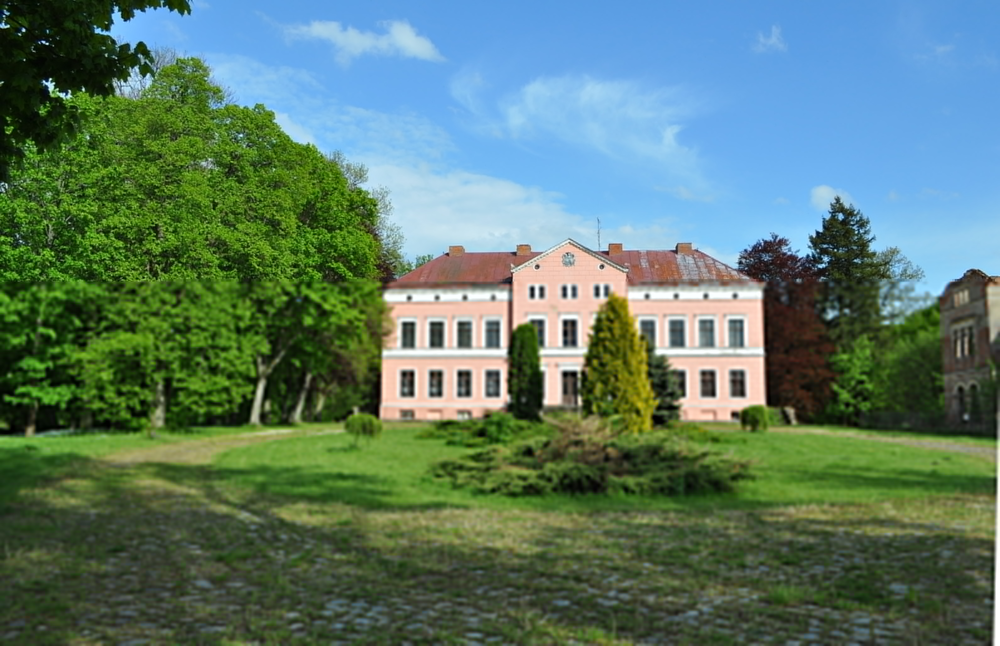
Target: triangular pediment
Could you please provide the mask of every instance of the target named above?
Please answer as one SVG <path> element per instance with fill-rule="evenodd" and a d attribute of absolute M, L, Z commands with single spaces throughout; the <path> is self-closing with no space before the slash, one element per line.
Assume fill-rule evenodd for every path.
<path fill-rule="evenodd" d="M 567 253 L 569 247 L 586 255 L 598 260 L 602 263 L 609 267 L 615 268 L 624 273 L 628 273 L 628 268 L 612 261 L 605 255 L 590 249 L 570 238 L 568 238 L 538 255 L 519 264 L 512 265 L 511 272 L 516 273 L 524 268 L 533 266 L 549 256 L 560 252 Z"/>

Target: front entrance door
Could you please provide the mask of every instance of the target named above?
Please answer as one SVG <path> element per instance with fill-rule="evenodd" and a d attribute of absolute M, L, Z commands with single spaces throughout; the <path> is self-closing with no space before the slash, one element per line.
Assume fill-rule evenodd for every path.
<path fill-rule="evenodd" d="M 562 407 L 578 408 L 578 387 L 579 373 L 576 371 L 564 371 L 562 374 Z"/>

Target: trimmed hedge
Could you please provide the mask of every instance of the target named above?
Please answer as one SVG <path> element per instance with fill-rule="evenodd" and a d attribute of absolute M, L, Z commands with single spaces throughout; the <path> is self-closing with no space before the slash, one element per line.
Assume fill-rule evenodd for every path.
<path fill-rule="evenodd" d="M 740 421 L 742 430 L 759 431 L 764 431 L 768 430 L 769 424 L 769 412 L 767 408 L 761 405 L 745 407 L 740 414 Z"/>

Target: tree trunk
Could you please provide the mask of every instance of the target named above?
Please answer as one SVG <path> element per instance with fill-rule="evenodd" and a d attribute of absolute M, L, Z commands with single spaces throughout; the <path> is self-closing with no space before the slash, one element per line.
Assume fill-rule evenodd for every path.
<path fill-rule="evenodd" d="M 26 437 L 31 437 L 35 435 L 37 422 L 37 416 L 39 405 L 37 400 L 33 400 L 28 408 L 26 424 L 24 433 Z"/>
<path fill-rule="evenodd" d="M 298 424 L 302 423 L 302 416 L 313 377 L 312 371 L 306 371 L 302 387 L 301 388 L 294 408 L 290 420 L 291 424 Z"/>
<path fill-rule="evenodd" d="M 153 406 L 150 417 L 150 434 L 152 435 L 154 431 L 162 429 L 165 425 L 166 406 L 165 386 L 163 380 L 158 380 L 155 386 Z"/>
<path fill-rule="evenodd" d="M 314 403 L 313 410 L 312 421 L 321 421 L 326 398 L 326 393 L 321 391 L 318 394 Z"/>
<path fill-rule="evenodd" d="M 249 424 L 255 426 L 261 426 L 261 415 L 263 406 L 264 394 L 265 394 L 268 377 L 266 374 L 262 376 L 258 376 L 250 415 Z"/>

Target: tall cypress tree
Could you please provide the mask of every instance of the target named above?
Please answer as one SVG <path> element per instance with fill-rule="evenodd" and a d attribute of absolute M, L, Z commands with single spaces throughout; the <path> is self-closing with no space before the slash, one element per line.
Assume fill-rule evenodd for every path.
<path fill-rule="evenodd" d="M 809 238 L 811 253 L 809 258 L 816 268 L 822 282 L 817 308 L 826 322 L 832 341 L 840 348 L 860 336 L 876 333 L 881 320 L 879 291 L 882 284 L 891 277 L 889 269 L 871 245 L 875 238 L 871 233 L 870 220 L 852 205 L 845 205 L 838 195 L 832 202 L 827 216 L 823 219 L 822 228 Z"/>
<path fill-rule="evenodd" d="M 581 390 L 584 412 L 605 417 L 615 415 L 622 417 L 622 431 L 638 432 L 650 430 L 652 423 L 652 414 L 658 404 L 648 379 L 645 344 L 638 332 L 625 298 L 612 294 L 598 312 L 592 331 L 585 359 L 585 376 Z"/>
<path fill-rule="evenodd" d="M 543 377 L 540 366 L 537 332 L 532 324 L 526 323 L 517 327 L 514 331 L 508 355 L 508 390 L 510 397 L 509 412 L 519 419 L 537 420 L 542 407 Z"/>

